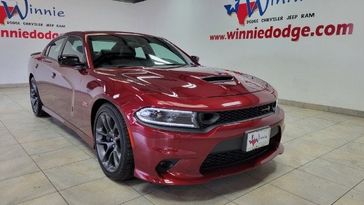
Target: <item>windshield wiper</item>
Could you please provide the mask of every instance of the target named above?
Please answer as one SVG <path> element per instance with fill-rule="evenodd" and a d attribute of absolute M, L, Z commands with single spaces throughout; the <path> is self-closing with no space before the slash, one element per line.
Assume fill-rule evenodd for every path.
<path fill-rule="evenodd" d="M 153 67 L 180 67 L 187 66 L 187 64 L 165 64 L 161 65 L 156 65 Z"/>

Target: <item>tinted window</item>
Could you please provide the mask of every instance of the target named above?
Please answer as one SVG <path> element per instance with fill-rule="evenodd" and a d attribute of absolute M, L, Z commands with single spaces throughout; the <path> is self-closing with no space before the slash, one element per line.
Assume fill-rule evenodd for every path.
<path fill-rule="evenodd" d="M 103 50 L 110 50 L 111 52 L 112 48 L 116 45 L 116 42 L 107 40 L 106 38 L 105 40 L 99 39 L 101 40 L 95 41 L 92 43 L 92 48 L 94 52 L 101 52 Z"/>
<path fill-rule="evenodd" d="M 62 54 L 65 55 L 71 55 L 79 57 L 81 63 L 86 63 L 85 58 L 84 49 L 82 40 L 76 37 L 69 37 L 66 43 Z"/>
<path fill-rule="evenodd" d="M 128 67 L 132 66 L 155 67 L 175 67 L 187 65 L 191 63 L 188 59 L 188 57 L 171 44 L 161 39 L 149 36 L 127 35 L 106 35 L 102 36 L 94 36 L 89 38 L 92 50 L 93 62 L 95 67 Z"/>
<path fill-rule="evenodd" d="M 177 55 L 167 48 L 159 44 L 153 43 L 150 44 L 150 45 L 154 52 L 155 56 L 157 56 L 162 59 L 166 60 L 173 63 L 184 63 L 184 61 Z"/>
<path fill-rule="evenodd" d="M 46 56 L 48 56 L 50 58 L 57 60 L 59 56 L 61 48 L 62 48 L 63 43 L 65 39 L 63 38 L 61 39 L 60 39 L 51 43 L 49 46 L 47 50 L 47 52 Z"/>
<path fill-rule="evenodd" d="M 143 50 L 143 48 L 139 47 L 140 48 L 135 48 L 136 56 L 137 58 L 141 58 L 146 59 L 147 58 Z"/>

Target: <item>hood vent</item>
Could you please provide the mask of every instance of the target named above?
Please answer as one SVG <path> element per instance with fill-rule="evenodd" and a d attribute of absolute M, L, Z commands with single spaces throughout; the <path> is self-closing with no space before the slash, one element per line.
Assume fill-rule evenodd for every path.
<path fill-rule="evenodd" d="M 222 83 L 230 81 L 233 81 L 234 77 L 232 76 L 214 76 L 210 77 L 202 78 L 202 80 L 213 83 Z"/>
<path fill-rule="evenodd" d="M 146 0 L 113 0 L 115 1 L 129 3 L 135 3 L 133 4 L 138 3 Z"/>

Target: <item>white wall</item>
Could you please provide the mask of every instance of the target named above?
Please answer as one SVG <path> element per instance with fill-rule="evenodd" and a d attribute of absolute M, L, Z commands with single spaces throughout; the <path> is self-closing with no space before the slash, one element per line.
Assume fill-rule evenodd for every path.
<path fill-rule="evenodd" d="M 141 13 L 151 13 L 150 18 L 145 19 L 148 26 L 143 29 L 151 33 L 164 36 L 180 45 L 190 53 L 200 55 L 203 65 L 215 66 L 234 69 L 255 75 L 270 82 L 279 92 L 280 98 L 297 101 L 364 111 L 364 30 L 364 13 L 362 9 L 364 5 L 364 1 L 358 0 L 343 1 L 339 0 L 304 0 L 300 2 L 271 7 L 266 13 L 264 17 L 272 17 L 284 15 L 316 12 L 316 17 L 311 19 L 303 19 L 292 22 L 293 25 L 305 25 L 314 26 L 322 24 L 354 23 L 354 34 L 349 36 L 301 38 L 297 43 L 286 39 L 247 40 L 229 41 L 212 41 L 208 39 L 209 34 L 217 34 L 238 28 L 243 28 L 235 20 L 235 16 L 227 16 L 223 6 L 228 2 L 232 3 L 235 1 L 213 0 L 186 0 L 182 1 L 174 0 L 153 0 L 143 3 Z M 271 26 L 285 26 L 290 24 L 286 21 L 275 23 L 261 23 L 256 25 L 263 28 Z M 246 30 L 256 27 L 247 25 Z M 257 12 L 253 16 L 258 17 Z M 165 12 L 157 12 L 161 10 Z"/>
<path fill-rule="evenodd" d="M 50 1 L 38 0 L 28 0 L 33 7 L 42 8 L 56 8 L 65 12 L 65 18 L 29 15 L 23 22 L 16 15 L 12 20 L 21 22 L 64 24 L 67 28 L 56 28 L 36 27 L 12 25 L 0 25 L 0 30 L 5 29 L 19 29 L 30 31 L 35 29 L 46 32 L 50 30 L 54 32 L 64 33 L 69 31 L 80 30 L 128 30 L 132 28 L 137 28 L 139 24 L 136 21 L 134 11 L 130 9 L 130 4 L 122 4 L 118 2 L 111 1 L 85 0 L 80 0 L 76 1 L 70 0 L 54 0 Z M 28 81 L 27 74 L 27 64 L 31 53 L 41 51 L 49 42 L 49 40 L 29 39 L 3 38 L 0 37 L 0 84 L 12 84 L 25 83 Z M 22 9 L 24 7 L 24 0 L 17 0 Z M 10 5 L 14 4 L 15 0 L 8 0 Z"/>
<path fill-rule="evenodd" d="M 66 11 L 66 17 L 60 20 L 67 25 L 67 29 L 58 29 L 62 32 L 73 30 L 119 30 L 136 31 L 163 36 L 175 43 L 191 54 L 199 55 L 204 65 L 233 69 L 252 74 L 268 81 L 279 91 L 280 98 L 310 103 L 333 106 L 364 111 L 364 85 L 361 81 L 364 75 L 364 58 L 363 37 L 364 14 L 362 10 L 364 2 L 359 0 L 342 1 L 338 0 L 303 0 L 299 2 L 273 6 L 266 12 L 265 17 L 284 16 L 309 12 L 315 12 L 317 17 L 310 19 L 302 19 L 292 22 L 293 25 L 306 25 L 314 26 L 321 24 L 355 23 L 353 35 L 346 36 L 302 38 L 297 42 L 293 42 L 287 39 L 244 40 L 230 41 L 209 41 L 209 34 L 223 34 L 227 31 L 237 29 L 250 29 L 256 26 L 263 28 L 271 26 L 285 26 L 290 24 L 286 21 L 243 26 L 238 24 L 235 16 L 228 16 L 223 6 L 229 3 L 234 3 L 234 0 L 150 0 L 137 4 L 124 4 L 111 1 L 82 0 L 77 2 L 69 0 L 56 0 L 52 1 L 30 0 L 33 5 L 54 5 Z M 29 53 L 40 50 L 48 41 L 36 40 L 6 40 L 0 38 L 0 55 L 1 67 L 0 84 L 19 83 L 26 83 L 26 66 Z M 252 18 L 259 16 L 256 12 Z"/>

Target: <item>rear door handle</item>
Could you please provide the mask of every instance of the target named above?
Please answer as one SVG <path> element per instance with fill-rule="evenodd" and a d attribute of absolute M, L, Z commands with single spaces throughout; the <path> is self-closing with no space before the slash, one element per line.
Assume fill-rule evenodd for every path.
<path fill-rule="evenodd" d="M 56 76 L 56 73 L 53 72 L 52 75 L 53 80 Z"/>

